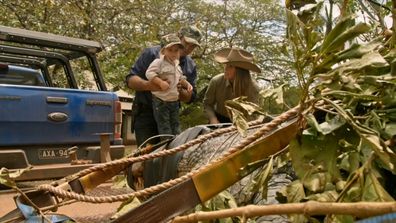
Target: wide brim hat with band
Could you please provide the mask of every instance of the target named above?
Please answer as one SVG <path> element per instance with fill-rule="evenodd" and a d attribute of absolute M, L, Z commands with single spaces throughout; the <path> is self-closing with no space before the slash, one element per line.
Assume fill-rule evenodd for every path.
<path fill-rule="evenodd" d="M 200 30 L 195 26 L 185 26 L 187 27 L 182 27 L 179 31 L 179 36 L 184 38 L 186 42 L 196 45 L 199 47 L 201 46 L 200 43 L 200 42 L 202 38 L 202 34 Z"/>
<path fill-rule="evenodd" d="M 241 68 L 252 71 L 257 73 L 261 73 L 261 69 L 256 65 L 253 62 L 253 55 L 250 53 L 242 49 L 238 48 L 225 48 L 220 50 L 214 54 L 214 59 L 218 62 L 224 64 L 229 64 L 233 66 Z"/>
<path fill-rule="evenodd" d="M 161 51 L 166 48 L 176 45 L 177 45 L 181 48 L 183 48 L 184 47 L 179 38 L 176 34 L 169 34 L 162 37 L 161 38 L 160 43 L 161 47 Z"/>

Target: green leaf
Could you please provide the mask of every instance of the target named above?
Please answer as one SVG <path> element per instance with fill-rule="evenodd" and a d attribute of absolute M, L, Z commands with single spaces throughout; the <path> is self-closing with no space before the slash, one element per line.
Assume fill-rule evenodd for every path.
<path fill-rule="evenodd" d="M 260 95 L 265 99 L 275 99 L 276 104 L 280 105 L 284 104 L 284 88 L 286 84 L 282 84 L 282 85 L 276 88 L 272 89 L 265 89 L 261 90 Z"/>
<path fill-rule="evenodd" d="M 230 100 L 226 101 L 225 104 L 227 109 L 232 109 L 237 110 L 243 113 L 243 116 L 244 114 L 246 118 L 254 114 L 260 114 L 265 115 L 265 113 L 261 111 L 261 108 L 257 105 L 251 102 L 247 101 L 247 98 L 244 96 L 243 96 Z"/>
<path fill-rule="evenodd" d="M 308 173 L 303 179 L 302 178 L 304 187 L 308 190 L 315 193 L 320 193 L 324 191 L 325 191 L 327 185 L 331 184 L 332 178 L 332 177 L 329 173 L 321 172 L 316 173 L 308 172 Z M 321 169 L 323 167 L 318 167 L 313 169 L 313 171 L 317 171 L 317 169 Z"/>
<path fill-rule="evenodd" d="M 329 96 L 329 95 L 341 97 L 349 97 L 365 101 L 375 101 L 381 99 L 377 96 L 369 94 L 355 93 L 347 91 L 336 90 L 332 90 L 330 91 L 326 91 L 328 92 L 321 94 L 324 96 Z"/>
<path fill-rule="evenodd" d="M 351 60 L 350 64 L 351 65 L 347 67 L 350 69 L 361 69 L 367 67 L 375 67 L 377 68 L 387 66 L 389 65 L 387 61 L 383 58 L 381 54 L 377 52 L 369 52 L 371 53 L 364 54 L 361 59 L 359 59 Z"/>
<path fill-rule="evenodd" d="M 264 88 L 266 89 L 262 89 L 260 92 L 261 97 L 265 98 L 264 99 L 273 97 L 274 94 L 275 96 L 276 92 L 275 93 L 274 89 L 270 88 Z"/>
<path fill-rule="evenodd" d="M 345 119 L 347 123 L 351 125 L 354 128 L 356 132 L 363 133 L 368 133 L 372 134 L 373 132 L 374 131 L 366 126 L 362 125 L 358 122 L 356 122 L 352 116 L 352 114 L 333 101 L 323 97 L 322 99 L 327 103 L 331 105 L 343 119 Z"/>
<path fill-rule="evenodd" d="M 383 144 L 378 136 L 371 134 L 361 134 L 361 142 L 359 146 L 361 150 L 369 149 L 375 152 L 375 153 L 378 157 L 381 164 L 383 166 L 394 174 L 396 174 L 396 155 L 393 151 Z"/>
<path fill-rule="evenodd" d="M 3 166 L 0 170 L 0 184 L 11 188 L 16 186 L 15 179 L 20 176 L 24 173 L 30 171 L 31 168 L 32 170 L 32 166 L 30 166 L 24 169 L 20 169 L 11 171 L 4 167 Z"/>
<path fill-rule="evenodd" d="M 330 43 L 325 45 L 321 50 L 321 54 L 326 54 L 333 51 L 338 49 L 341 47 L 343 47 L 346 42 L 351 40 L 360 35 L 361 34 L 368 32 L 370 30 L 370 26 L 368 24 L 364 23 L 360 23 L 348 29 L 341 33 L 335 33 L 336 37 L 331 41 L 329 38 Z"/>
<path fill-rule="evenodd" d="M 287 9 L 286 8 L 287 22 L 288 26 L 287 29 L 288 37 L 291 41 L 293 43 L 296 45 L 301 45 L 299 44 L 303 42 L 303 33 L 300 31 L 305 29 L 305 24 L 291 11 Z"/>
<path fill-rule="evenodd" d="M 267 199 L 267 197 L 268 183 L 272 176 L 273 168 L 273 157 L 272 155 L 270 159 L 268 162 L 265 167 L 263 171 L 262 171 L 255 177 L 252 185 L 250 191 L 255 192 L 260 192 L 262 196 L 262 199 Z"/>
<path fill-rule="evenodd" d="M 396 77 L 393 76 L 389 73 L 385 73 L 387 74 L 379 75 L 369 75 L 359 76 L 357 80 L 358 82 L 363 83 L 369 85 L 382 87 L 384 84 L 395 85 L 396 85 Z"/>
<path fill-rule="evenodd" d="M 111 218 L 111 219 L 115 219 L 121 216 L 131 210 L 139 206 L 141 203 L 139 199 L 135 197 L 133 197 L 129 199 L 128 200 L 123 202 L 117 210 L 117 211 Z"/>
<path fill-rule="evenodd" d="M 351 174 L 346 184 L 348 185 L 350 183 L 353 185 L 349 187 L 345 187 L 344 190 L 347 190 L 343 197 L 338 198 L 339 201 L 344 202 L 357 202 L 361 201 L 362 194 L 363 190 L 364 181 L 364 177 L 363 173 L 364 167 L 360 167 L 352 176 Z M 357 177 L 355 178 L 357 179 L 352 178 L 351 176 Z M 346 191 L 342 191 L 341 194 L 344 192 Z"/>
<path fill-rule="evenodd" d="M 256 104 L 250 102 L 246 100 L 247 98 L 243 96 L 224 102 L 227 109 L 231 114 L 233 123 L 236 125 L 237 129 L 242 136 L 245 137 L 248 126 L 248 119 L 252 119 L 252 115 L 254 114 L 258 114 L 265 115 Z"/>
<path fill-rule="evenodd" d="M 326 202 L 335 202 L 337 200 L 338 196 L 339 195 L 337 191 L 333 190 L 329 190 L 322 193 L 317 193 L 306 197 L 306 199 L 311 201 Z"/>
<path fill-rule="evenodd" d="M 343 33 L 350 27 L 354 24 L 354 17 L 350 16 L 349 16 L 341 19 L 330 32 L 326 35 L 324 40 L 323 41 L 322 46 L 320 52 L 322 53 L 326 53 L 324 49 L 328 49 L 332 42 Z"/>
<path fill-rule="evenodd" d="M 350 143 L 357 145 L 359 141 L 359 137 L 355 132 L 350 130 L 346 124 L 339 128 L 337 123 L 336 128 L 331 134 L 314 136 L 308 135 L 304 132 L 299 139 L 293 139 L 289 145 L 289 150 L 292 160 L 293 167 L 297 175 L 302 181 L 304 185 L 310 188 L 310 190 L 317 191 L 324 191 L 328 184 L 340 178 L 340 174 L 336 159 L 345 148 L 341 147 L 339 143 L 342 140 L 347 136 Z"/>
<path fill-rule="evenodd" d="M 391 108 L 395 108 L 396 106 L 396 93 L 395 95 L 396 88 L 393 86 L 387 86 L 387 88 L 383 89 L 383 95 L 382 100 L 383 108 L 386 109 Z"/>
<path fill-rule="evenodd" d="M 302 52 L 302 47 L 306 47 L 305 40 L 305 32 L 307 27 L 305 25 L 293 12 L 287 9 L 286 8 L 287 26 L 287 37 L 292 46 L 294 47 L 296 51 L 295 54 L 299 56 L 296 57 L 298 58 L 303 54 L 306 52 Z"/>
<path fill-rule="evenodd" d="M 227 209 L 234 208 L 238 208 L 237 203 L 234 198 L 229 192 L 225 190 L 218 194 L 216 196 L 200 205 L 199 205 L 194 209 L 197 211 L 214 211 Z M 222 223 L 233 223 L 232 218 L 226 218 L 224 219 L 220 219 Z M 209 223 L 213 221 L 205 221 L 201 223 L 204 223 L 208 222 Z"/>
<path fill-rule="evenodd" d="M 393 49 L 389 51 L 390 52 L 383 57 L 389 62 L 392 62 L 396 57 L 396 48 L 393 48 Z"/>
<path fill-rule="evenodd" d="M 275 101 L 278 105 L 283 104 L 284 104 L 283 95 L 283 87 L 285 86 L 284 84 L 280 86 L 279 87 L 274 89 L 275 95 Z"/>
<path fill-rule="evenodd" d="M 382 44 L 379 38 L 374 40 L 366 44 L 354 44 L 349 48 L 336 54 L 337 57 L 340 61 L 348 59 L 359 58 L 366 54 L 373 52 L 376 49 Z"/>
<path fill-rule="evenodd" d="M 308 133 L 313 133 L 313 135 L 316 135 L 316 133 L 317 132 L 322 132 L 321 131 L 319 124 L 316 119 L 314 115 L 311 113 L 309 113 L 304 116 L 306 121 L 307 121 L 308 125 L 314 130 L 316 131 L 316 132 L 314 132 L 312 130 L 308 130 L 307 133 L 310 132 Z"/>
<path fill-rule="evenodd" d="M 329 215 L 331 216 L 326 216 L 325 221 L 323 222 L 340 223 L 354 223 L 355 221 L 353 216 L 345 215 Z"/>
<path fill-rule="evenodd" d="M 247 130 L 249 126 L 247 121 L 244 116 L 241 112 L 235 109 L 230 109 L 232 116 L 232 120 L 234 125 L 236 126 L 238 131 L 241 135 L 241 136 L 246 137 L 247 133 Z"/>
<path fill-rule="evenodd" d="M 276 88 L 272 89 L 270 88 L 261 90 L 260 93 L 261 97 L 264 99 L 274 100 L 277 105 L 283 105 L 285 104 L 284 97 L 284 88 L 286 85 L 287 84 L 282 84 L 282 85 Z"/>
<path fill-rule="evenodd" d="M 383 202 L 394 201 L 394 200 L 390 194 L 384 189 L 373 172 L 369 170 L 369 174 L 365 174 L 365 182 L 363 190 L 362 199 L 362 201 L 381 202 Z"/>
<path fill-rule="evenodd" d="M 300 180 L 295 180 L 290 184 L 280 190 L 279 193 L 280 193 L 286 197 L 287 197 L 287 203 L 300 203 L 303 198 L 305 198 L 305 193 L 303 185 Z"/>
<path fill-rule="evenodd" d="M 348 173 L 352 173 L 358 169 L 359 167 L 360 162 L 359 153 L 355 151 L 352 151 L 344 153 L 339 158 L 341 159 L 339 166 L 339 168 L 348 172 Z"/>
<path fill-rule="evenodd" d="M 15 186 L 16 186 L 16 184 L 14 180 L 12 180 L 12 178 L 10 176 L 9 170 L 3 167 L 3 168 L 0 169 L 0 184 L 3 185 L 4 185 L 11 188 Z"/>
<path fill-rule="evenodd" d="M 332 118 L 326 121 L 321 123 L 320 125 L 321 133 L 324 135 L 330 134 L 331 133 L 343 126 L 346 123 L 344 119 L 340 118 L 341 117 L 337 115 Z"/>
<path fill-rule="evenodd" d="M 326 57 L 315 69 L 319 71 L 325 69 L 329 69 L 335 64 L 341 61 L 351 59 L 357 58 L 361 58 L 364 55 L 372 52 L 381 45 L 381 43 L 379 39 L 377 39 L 365 45 L 361 44 L 354 44 L 350 47 L 349 48 L 335 54 L 332 54 Z"/>
<path fill-rule="evenodd" d="M 396 123 L 391 122 L 391 123 L 386 124 L 385 129 L 386 136 L 389 138 L 391 138 L 396 135 Z"/>
<path fill-rule="evenodd" d="M 123 176 L 119 175 L 112 178 L 113 185 L 112 183 L 112 188 L 123 188 L 128 187 L 126 176 L 122 175 Z"/>
<path fill-rule="evenodd" d="M 339 74 L 341 77 L 350 72 L 354 72 L 355 73 L 364 69 L 372 68 L 376 68 L 389 66 L 389 65 L 385 59 L 377 52 L 370 52 L 370 53 L 363 55 L 362 58 L 356 59 L 352 59 L 340 65 L 335 69 L 330 72 L 330 73 L 326 74 L 326 76 L 331 76 L 335 74 Z"/>
<path fill-rule="evenodd" d="M 321 0 L 318 4 L 306 4 L 302 7 L 300 7 L 298 12 L 297 15 L 299 19 L 305 23 L 307 23 L 311 20 L 315 13 L 317 13 L 318 9 L 320 9 L 323 3 Z"/>
<path fill-rule="evenodd" d="M 287 198 L 287 201 L 284 203 L 300 203 L 305 197 L 305 193 L 303 185 L 300 180 L 295 180 L 290 184 L 284 187 L 279 191 L 278 190 L 276 199 L 282 203 L 282 199 Z M 306 222 L 307 219 L 306 219 L 304 215 L 290 215 L 288 219 L 292 222 Z"/>

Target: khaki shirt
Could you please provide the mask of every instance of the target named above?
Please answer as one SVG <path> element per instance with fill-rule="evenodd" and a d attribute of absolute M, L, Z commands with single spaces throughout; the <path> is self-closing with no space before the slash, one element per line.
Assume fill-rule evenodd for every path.
<path fill-rule="evenodd" d="M 153 78 L 157 76 L 163 80 L 169 80 L 169 89 L 164 91 L 152 91 L 152 94 L 164 101 L 168 101 L 172 102 L 174 101 L 178 101 L 179 94 L 177 89 L 177 85 L 180 79 L 183 75 L 182 71 L 179 65 L 179 61 L 177 61 L 173 64 L 169 62 L 162 56 L 160 58 L 156 59 L 151 63 L 146 72 L 146 76 L 148 80 L 152 80 Z"/>
<path fill-rule="evenodd" d="M 206 114 L 209 119 L 216 117 L 215 112 L 219 114 L 224 116 L 229 117 L 229 116 L 225 107 L 225 102 L 232 99 L 236 98 L 234 94 L 233 87 L 229 81 L 224 78 L 224 72 L 212 78 L 207 89 L 203 102 L 204 108 Z M 254 103 L 258 103 L 259 93 L 259 88 L 257 84 L 253 82 L 251 87 L 247 87 L 246 92 L 247 100 Z"/>

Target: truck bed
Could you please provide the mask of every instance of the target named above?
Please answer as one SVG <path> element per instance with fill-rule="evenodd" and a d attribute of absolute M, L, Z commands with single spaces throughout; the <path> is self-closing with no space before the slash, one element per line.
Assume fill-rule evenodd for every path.
<path fill-rule="evenodd" d="M 114 102 L 117 98 L 116 94 L 109 92 L 53 88 L 47 87 L 25 86 L 7 85 L 1 84 L 0 89 L 0 146 L 25 145 L 51 144 L 88 143 L 98 143 L 98 134 L 103 133 L 110 133 L 114 132 Z M 110 140 L 115 140 L 113 135 Z"/>

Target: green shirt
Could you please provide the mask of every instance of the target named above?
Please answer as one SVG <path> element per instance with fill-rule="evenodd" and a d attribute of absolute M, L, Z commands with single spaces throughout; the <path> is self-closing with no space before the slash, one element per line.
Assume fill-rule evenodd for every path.
<path fill-rule="evenodd" d="M 227 100 L 231 100 L 235 98 L 233 87 L 229 80 L 224 79 L 224 72 L 212 78 L 207 89 L 203 103 L 204 105 L 204 109 L 206 114 L 209 119 L 216 117 L 215 112 L 219 114 L 224 116 L 229 117 L 229 116 L 225 107 L 225 103 Z M 247 96 L 247 100 L 254 103 L 258 103 L 259 89 L 258 85 L 253 80 L 251 87 L 247 87 L 244 95 Z"/>

